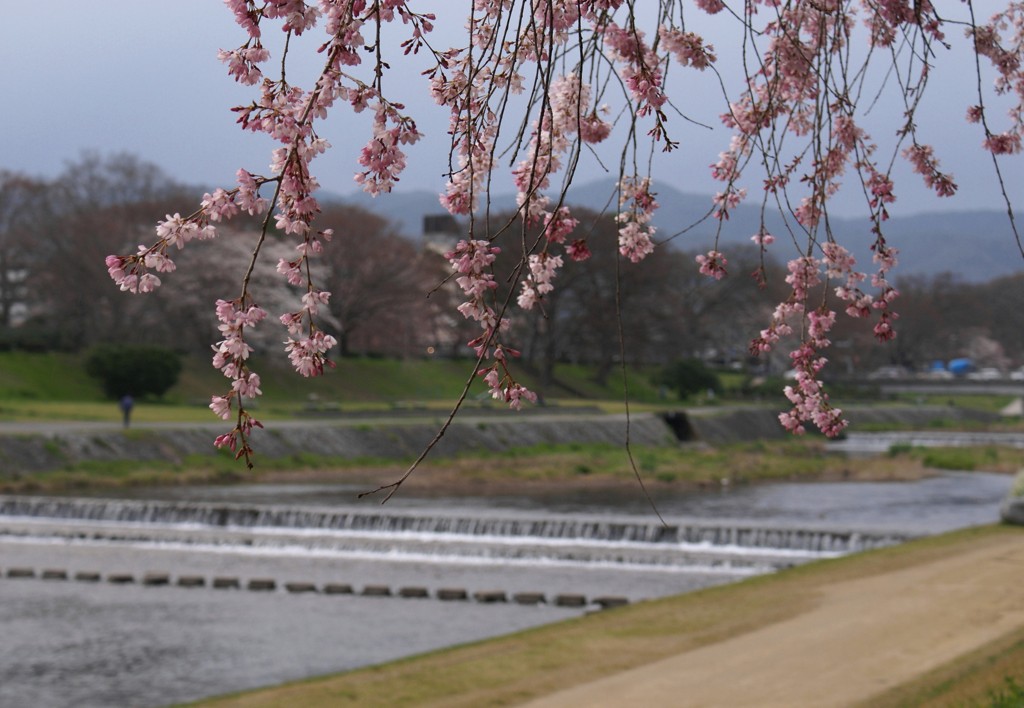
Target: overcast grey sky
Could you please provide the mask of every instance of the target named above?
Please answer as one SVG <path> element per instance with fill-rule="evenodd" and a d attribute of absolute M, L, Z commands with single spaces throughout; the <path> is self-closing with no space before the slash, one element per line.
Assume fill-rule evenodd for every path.
<path fill-rule="evenodd" d="M 245 38 L 228 11 L 218 0 L 56 0 L 48 3 L 6 1 L 0 25 L 0 88 L 6 104 L 0 115 L 0 133 L 3 137 L 0 167 L 51 178 L 86 149 L 107 152 L 128 151 L 158 165 L 180 181 L 211 186 L 231 186 L 238 167 L 265 172 L 272 146 L 266 139 L 239 130 L 229 107 L 252 100 L 252 89 L 234 84 L 216 57 L 218 49 L 237 47 Z M 979 127 L 965 124 L 963 111 L 973 100 L 973 64 L 962 54 L 941 60 L 920 122 L 924 138 L 936 144 L 944 167 L 953 171 L 962 189 L 955 199 L 938 201 L 904 167 L 897 170 L 898 214 L 938 209 L 1002 208 L 989 160 L 980 150 Z M 672 126 L 683 148 L 655 162 L 655 176 L 685 191 L 710 194 L 717 189 L 706 167 L 727 144 L 729 133 L 716 120 L 723 107 L 712 76 L 688 77 L 672 98 L 690 116 L 714 126 L 713 130 L 695 127 L 674 116 Z M 409 150 L 409 167 L 400 187 L 441 191 L 447 166 L 446 114 L 428 99 L 425 81 L 412 70 L 395 71 L 386 79 L 394 95 L 404 98 L 428 139 Z M 324 188 L 344 194 L 354 191 L 355 156 L 369 135 L 366 119 L 339 111 L 320 131 L 335 147 L 314 163 Z M 1020 158 L 1004 161 L 1009 189 L 1020 194 L 1024 183 L 1024 166 Z M 441 3 L 421 2 L 419 7 L 458 7 L 447 36 L 456 36 L 467 3 L 445 0 Z M 720 63 L 727 69 L 738 62 L 727 43 L 715 37 Z M 896 108 L 884 103 L 875 109 L 875 119 Z M 591 164 L 582 177 L 599 176 L 599 167 Z"/>

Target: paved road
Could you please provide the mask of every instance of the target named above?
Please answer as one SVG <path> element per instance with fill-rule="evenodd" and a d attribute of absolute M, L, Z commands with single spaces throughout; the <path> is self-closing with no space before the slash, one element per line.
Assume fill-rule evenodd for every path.
<path fill-rule="evenodd" d="M 261 420 L 267 429 L 289 429 L 319 427 L 353 427 L 371 425 L 408 425 L 428 423 L 441 423 L 447 418 L 449 411 L 439 409 L 398 413 L 386 413 Z M 605 421 L 626 420 L 626 414 L 608 414 L 597 412 L 576 412 L 569 409 L 557 412 L 543 412 L 524 414 L 511 414 L 502 410 L 490 413 L 477 410 L 469 410 L 459 413 L 455 421 L 462 424 L 492 421 L 498 419 L 543 422 L 563 421 L 569 419 L 576 421 L 593 419 Z M 86 432 L 113 431 L 122 429 L 121 421 L 34 421 L 0 422 L 0 435 L 11 434 L 40 434 L 51 435 L 70 432 Z M 227 423 L 212 420 L 207 422 L 133 422 L 130 429 L 151 430 L 200 430 L 209 429 L 215 436 L 231 426 Z M 641 412 L 630 415 L 632 420 L 646 419 L 654 414 Z"/>

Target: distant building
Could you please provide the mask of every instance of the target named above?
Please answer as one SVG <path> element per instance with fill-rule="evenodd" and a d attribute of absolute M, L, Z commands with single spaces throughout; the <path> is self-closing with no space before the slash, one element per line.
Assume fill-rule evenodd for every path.
<path fill-rule="evenodd" d="M 453 250 L 457 244 L 459 240 L 463 238 L 463 229 L 452 215 L 446 213 L 442 214 L 425 215 L 423 219 L 423 244 L 425 249 L 442 255 Z"/>

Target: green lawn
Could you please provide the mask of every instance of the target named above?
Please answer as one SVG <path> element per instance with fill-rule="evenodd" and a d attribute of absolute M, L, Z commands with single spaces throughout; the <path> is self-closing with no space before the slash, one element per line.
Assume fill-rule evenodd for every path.
<path fill-rule="evenodd" d="M 0 356 L 0 402 L 49 400 L 54 401 L 100 401 L 103 397 L 100 385 L 84 373 L 83 356 L 57 353 L 33 354 L 21 352 L 2 352 Z"/>
<path fill-rule="evenodd" d="M 468 380 L 473 379 L 466 405 L 495 405 L 478 377 L 473 376 L 473 360 L 348 358 L 340 360 L 321 377 L 308 379 L 296 375 L 283 361 L 254 359 L 253 368 L 261 374 L 264 395 L 257 401 L 263 418 L 290 417 L 308 408 L 332 410 L 389 410 L 395 407 L 449 408 L 462 392 Z M 105 400 L 99 385 L 85 374 L 83 354 L 0 352 L 0 420 L 29 419 L 115 420 L 119 416 L 115 404 Z M 739 398 L 746 378 L 739 372 L 722 372 L 725 394 L 714 401 L 699 396 L 683 401 L 651 384 L 651 369 L 628 369 L 625 383 L 620 369 L 613 370 L 602 382 L 596 381 L 592 367 L 564 364 L 557 366 L 552 384 L 543 387 L 527 368 L 518 371 L 524 384 L 542 394 L 549 405 L 592 405 L 611 413 L 625 410 L 626 391 L 633 410 L 653 410 L 689 405 L 726 405 L 737 402 L 749 404 L 752 400 Z M 213 422 L 206 408 L 211 395 L 227 391 L 228 381 L 203 357 L 186 357 L 179 381 L 161 400 L 142 400 L 136 412 L 137 420 Z M 922 402 L 994 411 L 1009 402 L 1006 396 L 933 396 Z M 783 408 L 787 405 L 779 394 L 764 404 Z"/>
<path fill-rule="evenodd" d="M 420 402 L 450 404 L 461 394 L 467 382 L 472 380 L 468 401 L 488 400 L 489 396 L 479 377 L 473 376 L 474 362 L 470 360 L 349 358 L 340 360 L 320 378 L 304 378 L 297 375 L 283 362 L 271 362 L 255 358 L 251 366 L 261 374 L 263 394 L 260 405 L 291 410 L 304 406 L 391 406 L 399 403 Z M 101 403 L 104 399 L 100 386 L 84 372 L 84 355 L 49 353 L 0 352 L 0 404 L 15 411 L 32 409 L 15 405 L 34 402 Z M 623 401 L 621 371 L 614 371 L 603 384 L 595 382 L 592 368 L 567 365 L 558 368 L 555 383 L 543 388 L 528 370 L 520 371 L 523 384 L 539 391 L 552 401 L 573 400 Z M 211 395 L 227 389 L 228 381 L 209 365 L 207 358 L 185 357 L 179 381 L 159 403 L 175 406 L 205 407 Z M 644 371 L 630 371 L 631 401 L 659 402 L 658 394 Z M 83 419 L 96 419 L 96 411 L 82 408 Z"/>

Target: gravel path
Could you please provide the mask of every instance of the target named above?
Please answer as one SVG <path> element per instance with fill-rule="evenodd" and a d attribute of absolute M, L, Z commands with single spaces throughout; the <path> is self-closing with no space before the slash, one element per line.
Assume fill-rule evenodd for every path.
<path fill-rule="evenodd" d="M 550 695 L 526 704 L 531 708 L 652 706 L 786 706 L 846 706 L 864 701 L 894 685 L 901 684 L 998 638 L 1024 625 L 1024 535 L 1001 534 L 962 548 L 941 559 L 893 572 L 825 586 L 816 605 L 792 618 L 710 645 Z"/>

